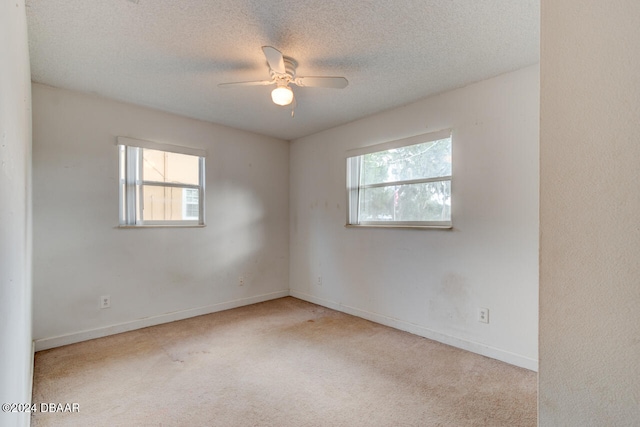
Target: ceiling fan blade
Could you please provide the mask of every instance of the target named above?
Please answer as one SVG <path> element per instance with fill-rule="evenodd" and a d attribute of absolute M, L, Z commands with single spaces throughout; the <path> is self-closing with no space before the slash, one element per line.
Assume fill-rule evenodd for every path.
<path fill-rule="evenodd" d="M 292 83 L 302 87 L 314 87 L 335 88 L 340 89 L 345 88 L 348 84 L 348 80 L 343 77 L 297 77 Z"/>
<path fill-rule="evenodd" d="M 274 48 L 270 46 L 263 46 L 262 49 L 264 53 L 270 68 L 277 73 L 283 74 L 287 72 L 286 71 L 283 56 L 281 52 Z"/>
<path fill-rule="evenodd" d="M 235 87 L 250 86 L 264 86 L 268 85 L 275 84 L 275 82 L 271 80 L 265 80 L 261 81 L 250 81 L 240 82 L 224 83 L 218 84 L 218 87 L 223 88 Z"/>

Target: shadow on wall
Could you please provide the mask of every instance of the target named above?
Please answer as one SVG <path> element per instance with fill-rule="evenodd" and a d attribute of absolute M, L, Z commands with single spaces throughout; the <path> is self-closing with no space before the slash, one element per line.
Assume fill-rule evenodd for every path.
<path fill-rule="evenodd" d="M 208 226 L 216 229 L 216 241 L 214 255 L 218 266 L 240 264 L 265 246 L 265 209 L 263 203 L 250 191 L 229 183 L 227 183 L 207 192 L 207 212 Z"/>

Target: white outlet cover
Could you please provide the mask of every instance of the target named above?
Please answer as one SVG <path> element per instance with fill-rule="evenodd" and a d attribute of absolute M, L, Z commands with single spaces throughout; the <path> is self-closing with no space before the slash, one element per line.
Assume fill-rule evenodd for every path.
<path fill-rule="evenodd" d="M 482 323 L 489 323 L 489 309 L 487 308 L 478 308 L 478 321 Z"/>
<path fill-rule="evenodd" d="M 110 308 L 110 297 L 109 295 L 105 295 L 100 297 L 100 308 Z"/>

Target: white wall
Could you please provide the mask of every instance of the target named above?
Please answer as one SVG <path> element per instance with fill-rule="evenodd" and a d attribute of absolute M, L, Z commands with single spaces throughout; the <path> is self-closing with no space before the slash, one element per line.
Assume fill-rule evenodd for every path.
<path fill-rule="evenodd" d="M 24 0 L 0 2 L 0 403 L 23 403 L 31 401 L 32 358 L 31 325 L 31 204 L 30 200 L 31 172 L 31 118 L 30 73 Z M 0 426 L 23 426 L 29 424 L 29 413 L 0 413 Z"/>
<path fill-rule="evenodd" d="M 538 259 L 538 208 L 539 72 L 536 65 L 294 141 L 290 153 L 291 180 L 290 283 L 292 295 L 390 325 L 532 369 L 537 369 Z M 346 229 L 345 150 L 447 128 L 453 129 L 453 230 Z M 490 325 L 479 323 L 476 318 L 477 307 L 490 308 Z M 316 283 L 321 274 L 322 286 Z"/>
<path fill-rule="evenodd" d="M 92 96 L 35 84 L 33 88 L 34 242 L 34 338 L 39 349 L 277 297 L 288 295 L 288 164 L 289 146 L 288 142 Z M 206 228 L 189 228 L 118 229 L 118 161 L 116 141 L 118 135 L 158 142 L 206 149 Z M 100 295 L 111 295 L 111 309 L 98 309 Z M 238 276 L 245 276 L 245 286 L 238 286 Z"/>
<path fill-rule="evenodd" d="M 539 422 L 541 426 L 623 426 L 640 425 L 640 66 L 640 2 L 580 0 L 556 1 L 542 0 L 541 90 L 541 201 Z"/>

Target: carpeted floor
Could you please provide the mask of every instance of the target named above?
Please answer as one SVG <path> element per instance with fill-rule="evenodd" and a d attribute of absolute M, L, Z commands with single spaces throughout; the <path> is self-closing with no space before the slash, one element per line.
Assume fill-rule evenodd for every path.
<path fill-rule="evenodd" d="M 31 426 L 442 426 L 536 426 L 536 373 L 289 297 L 40 352 L 35 357 L 33 402 L 40 406 L 41 402 L 78 404 L 79 412 L 35 412 Z"/>

